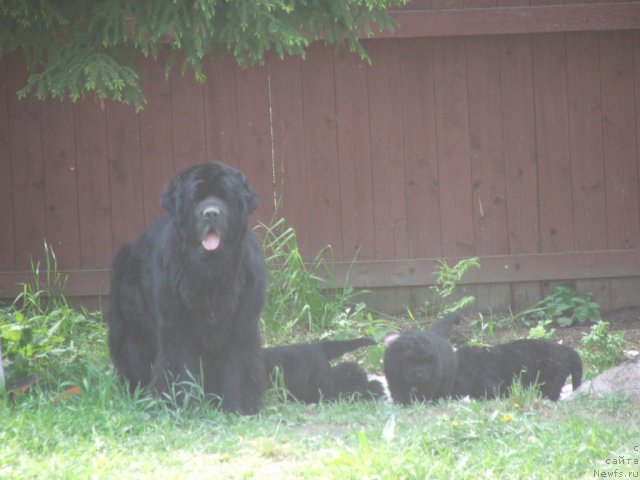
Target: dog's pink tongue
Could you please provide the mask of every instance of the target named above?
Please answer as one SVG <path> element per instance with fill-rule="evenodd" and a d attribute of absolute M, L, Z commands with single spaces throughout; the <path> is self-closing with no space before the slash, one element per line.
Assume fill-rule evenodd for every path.
<path fill-rule="evenodd" d="M 219 247 L 220 243 L 220 236 L 215 233 L 209 233 L 202 241 L 202 245 L 205 250 L 210 251 L 215 251 Z"/>

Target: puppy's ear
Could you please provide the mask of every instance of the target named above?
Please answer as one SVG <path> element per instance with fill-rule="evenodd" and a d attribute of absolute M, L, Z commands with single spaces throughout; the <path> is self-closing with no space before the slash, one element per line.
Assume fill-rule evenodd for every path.
<path fill-rule="evenodd" d="M 169 214 L 174 215 L 177 209 L 177 181 L 178 177 L 175 177 L 167 186 L 165 191 L 161 197 L 161 205 Z"/>
<path fill-rule="evenodd" d="M 238 179 L 243 188 L 240 194 L 242 202 L 245 206 L 248 215 L 258 208 L 258 203 L 257 196 L 255 192 L 246 177 L 241 173 L 237 172 Z"/>

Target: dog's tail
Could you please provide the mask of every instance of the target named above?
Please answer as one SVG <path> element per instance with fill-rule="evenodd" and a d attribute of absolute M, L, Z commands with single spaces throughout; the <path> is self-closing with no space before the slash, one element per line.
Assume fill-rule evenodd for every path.
<path fill-rule="evenodd" d="M 329 360 L 340 357 L 346 353 L 362 347 L 377 344 L 372 338 L 363 337 L 352 340 L 329 340 L 320 342 L 320 345 L 328 361 Z"/>
<path fill-rule="evenodd" d="M 571 353 L 570 360 L 571 369 L 572 385 L 574 391 L 578 389 L 582 382 L 582 378 L 583 368 L 581 359 L 578 353 L 574 350 L 570 349 Z"/>
<path fill-rule="evenodd" d="M 436 323 L 430 328 L 426 331 L 435 333 L 443 337 L 448 339 L 450 335 L 454 325 L 456 325 L 460 322 L 461 318 L 460 314 L 456 312 L 450 312 L 444 316 L 441 320 Z"/>

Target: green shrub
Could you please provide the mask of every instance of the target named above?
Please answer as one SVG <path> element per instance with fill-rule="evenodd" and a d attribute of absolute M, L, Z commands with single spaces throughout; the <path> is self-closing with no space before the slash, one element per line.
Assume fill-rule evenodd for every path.
<path fill-rule="evenodd" d="M 582 339 L 582 357 L 588 368 L 588 376 L 594 376 L 603 371 L 616 365 L 621 360 L 625 344 L 625 340 L 622 333 L 609 333 L 610 324 L 604 321 L 600 321 L 591 327 L 590 333 Z"/>
<path fill-rule="evenodd" d="M 278 336 L 287 335 L 297 328 L 310 332 L 326 331 L 335 327 L 340 319 L 345 320 L 363 313 L 361 308 L 354 308 L 358 295 L 351 287 L 335 288 L 334 273 L 323 258 L 332 252 L 329 245 L 318 253 L 310 264 L 306 264 L 299 249 L 296 231 L 292 227 L 288 226 L 284 218 L 274 219 L 270 225 L 260 224 L 256 230 L 264 249 L 266 261 L 271 278 L 267 293 L 267 300 L 263 312 L 263 321 L 267 336 Z"/>
<path fill-rule="evenodd" d="M 588 323 L 595 323 L 601 320 L 600 308 L 599 305 L 591 300 L 591 294 L 579 294 L 571 284 L 562 284 L 555 287 L 553 292 L 538 302 L 532 307 L 515 316 L 514 318 L 521 317 L 526 325 L 530 326 L 538 321 L 551 319 L 557 323 L 560 327 L 568 327 L 576 324 L 580 325 Z"/>
<path fill-rule="evenodd" d="M 79 378 L 89 360 L 101 357 L 97 352 L 104 351 L 103 357 L 106 359 L 105 339 L 106 335 L 104 324 L 94 315 L 73 310 L 61 292 L 64 286 L 64 281 L 57 270 L 57 264 L 54 252 L 45 243 L 45 268 L 41 275 L 39 263 L 32 264 L 32 279 L 22 284 L 22 290 L 11 306 L 0 310 L 0 335 L 7 386 L 25 377 L 35 375 L 42 383 L 48 383 Z"/>

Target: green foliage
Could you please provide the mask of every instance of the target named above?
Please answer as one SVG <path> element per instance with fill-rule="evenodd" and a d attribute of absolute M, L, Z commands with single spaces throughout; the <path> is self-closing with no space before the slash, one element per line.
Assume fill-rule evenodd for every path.
<path fill-rule="evenodd" d="M 349 324 L 351 319 L 364 314 L 363 306 L 359 305 L 353 306 L 358 295 L 349 285 L 339 289 L 334 287 L 333 274 L 323 257 L 331 252 L 328 246 L 317 254 L 310 265 L 306 265 L 299 249 L 296 231 L 287 225 L 284 218 L 272 220 L 271 225 L 260 224 L 257 229 L 264 251 L 271 278 L 267 293 L 267 301 L 263 311 L 263 320 L 267 336 L 275 336 L 290 335 L 294 329 L 303 329 L 309 332 L 327 332 L 339 325 Z"/>
<path fill-rule="evenodd" d="M 601 318 L 600 309 L 599 305 L 591 300 L 591 294 L 581 295 L 576 290 L 571 284 L 562 284 L 555 287 L 554 292 L 547 296 L 530 308 L 513 317 L 516 318 L 522 318 L 528 326 L 531 322 L 552 319 L 561 327 L 568 327 L 577 324 L 593 323 L 598 322 Z"/>
<path fill-rule="evenodd" d="M 19 93 L 23 97 L 33 90 L 38 98 L 69 96 L 73 101 L 92 92 L 102 99 L 111 99 L 135 105 L 138 110 L 145 104 L 136 63 L 138 54 L 157 59 L 161 50 L 167 48 L 170 53 L 165 65 L 168 73 L 176 61 L 177 53 L 181 54 L 182 72 L 191 69 L 197 81 L 203 82 L 205 78 L 202 68 L 203 58 L 213 53 L 230 52 L 241 66 L 263 62 L 265 53 L 272 48 L 281 58 L 285 55 L 305 55 L 305 50 L 313 41 L 321 39 L 337 46 L 345 45 L 364 59 L 369 59 L 359 40 L 360 35 L 372 35 L 374 26 L 380 31 L 393 29 L 395 23 L 385 10 L 388 6 L 405 4 L 407 0 L 267 0 L 258 2 L 246 0 L 141 0 L 133 2 L 121 0 L 3 0 L 0 4 L 0 57 L 22 49 L 28 70 L 27 84 Z"/>
<path fill-rule="evenodd" d="M 616 365 L 621 360 L 625 344 L 625 340 L 622 333 L 609 333 L 610 322 L 600 321 L 591 327 L 590 333 L 582 339 L 582 358 L 589 368 L 588 377 L 594 376 L 603 371 Z"/>
<path fill-rule="evenodd" d="M 96 357 L 96 351 L 104 351 L 105 333 L 104 325 L 96 318 L 86 312 L 78 312 L 69 306 L 66 299 L 60 292 L 65 284 L 57 270 L 57 263 L 53 252 L 45 243 L 45 270 L 41 273 L 39 263 L 32 264 L 32 280 L 22 285 L 22 291 L 11 306 L 0 310 L 0 334 L 7 385 L 34 374 L 44 384 L 65 380 L 78 379 L 85 368 L 87 360 Z"/>
<path fill-rule="evenodd" d="M 439 318 L 447 313 L 458 311 L 474 303 L 476 298 L 472 296 L 464 296 L 453 302 L 451 298 L 465 273 L 472 268 L 480 268 L 479 258 L 475 257 L 463 259 L 458 262 L 452 267 L 444 260 L 440 260 L 436 269 L 433 275 L 436 277 L 436 283 L 430 288 L 434 293 L 434 298 L 428 308 L 433 311 L 433 315 Z"/>
<path fill-rule="evenodd" d="M 556 332 L 555 328 L 551 327 L 553 320 L 549 319 L 539 319 L 536 326 L 530 328 L 527 338 L 532 339 L 551 339 L 555 338 Z"/>

